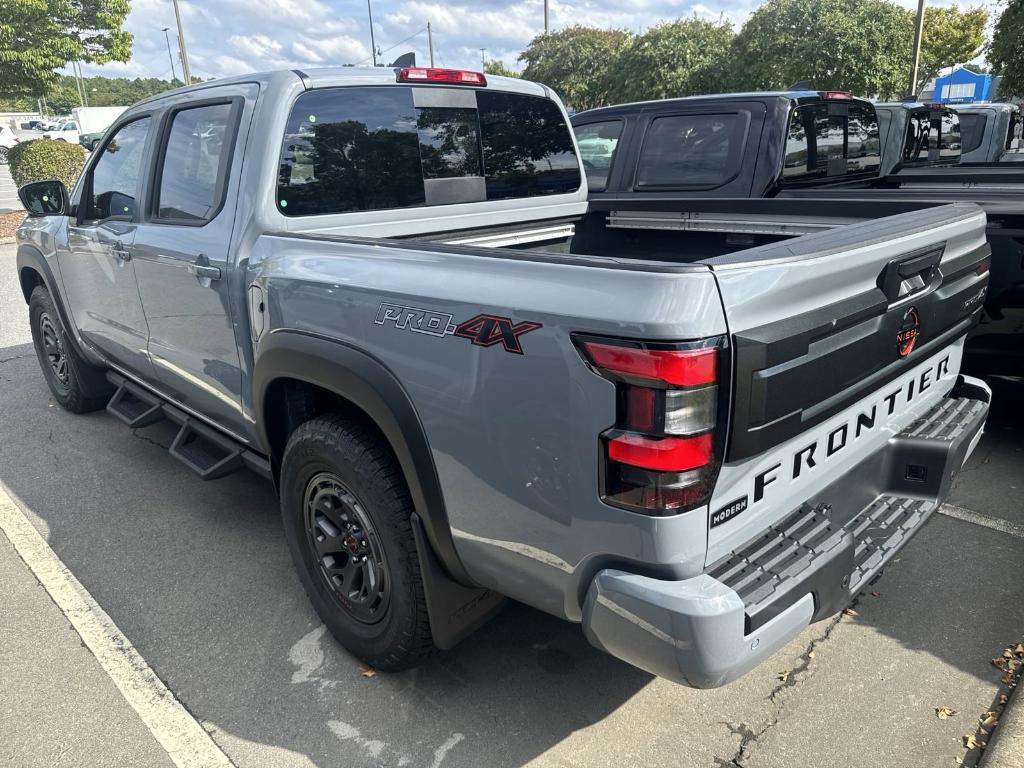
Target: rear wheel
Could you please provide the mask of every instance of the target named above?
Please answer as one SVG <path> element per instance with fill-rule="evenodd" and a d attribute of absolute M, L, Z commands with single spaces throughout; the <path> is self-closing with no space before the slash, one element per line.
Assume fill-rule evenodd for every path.
<path fill-rule="evenodd" d="M 365 423 L 336 414 L 314 418 L 298 427 L 288 441 L 281 468 L 281 498 L 283 522 L 290 550 L 306 591 L 320 618 L 344 647 L 374 668 L 391 671 L 412 667 L 434 650 L 411 520 L 413 509 L 401 470 L 385 441 Z"/>
<path fill-rule="evenodd" d="M 111 396 L 112 386 L 106 381 L 103 370 L 93 366 L 80 357 L 68 340 L 65 330 L 49 293 L 43 286 L 37 286 L 31 294 L 29 304 L 31 329 L 34 347 L 45 378 L 53 396 L 62 407 L 74 413 L 84 413 L 104 407 Z"/>
<path fill-rule="evenodd" d="M 9 151 L 7 147 L 0 147 L 0 165 L 4 165 L 8 164 L 8 153 Z"/>

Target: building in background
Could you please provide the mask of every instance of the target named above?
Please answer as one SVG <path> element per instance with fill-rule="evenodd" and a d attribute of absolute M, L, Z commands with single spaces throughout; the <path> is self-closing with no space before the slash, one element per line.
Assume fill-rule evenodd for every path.
<path fill-rule="evenodd" d="M 936 101 L 944 103 L 967 103 L 992 100 L 996 96 L 992 74 L 980 74 L 964 67 L 955 67 L 950 73 L 939 77 L 935 79 L 930 99 Z M 927 96 L 923 93 L 922 98 Z"/>

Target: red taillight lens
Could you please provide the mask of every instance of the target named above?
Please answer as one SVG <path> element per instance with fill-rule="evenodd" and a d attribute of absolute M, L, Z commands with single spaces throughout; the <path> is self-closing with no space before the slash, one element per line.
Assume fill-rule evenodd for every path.
<path fill-rule="evenodd" d="M 675 386 L 692 386 L 714 382 L 717 356 L 717 348 L 675 349 L 656 349 L 623 346 L 587 341 L 584 346 L 593 364 L 605 371 L 628 377 L 647 379 Z"/>
<path fill-rule="evenodd" d="M 604 457 L 602 498 L 610 504 L 646 514 L 675 514 L 708 502 L 717 472 L 715 432 L 719 405 L 719 350 L 724 342 L 720 339 L 674 344 L 636 342 L 590 338 L 577 340 L 584 357 L 596 373 L 616 383 L 619 404 L 615 426 L 601 435 Z"/>
<path fill-rule="evenodd" d="M 486 86 L 486 78 L 483 73 L 471 71 L 437 68 L 405 67 L 397 70 L 396 82 L 435 82 L 456 85 Z"/>
<path fill-rule="evenodd" d="M 607 449 L 607 455 L 610 460 L 645 469 L 675 472 L 693 469 L 708 464 L 712 458 L 712 434 L 706 434 L 689 438 L 673 437 L 651 438 L 639 434 L 626 433 L 609 439 Z"/>

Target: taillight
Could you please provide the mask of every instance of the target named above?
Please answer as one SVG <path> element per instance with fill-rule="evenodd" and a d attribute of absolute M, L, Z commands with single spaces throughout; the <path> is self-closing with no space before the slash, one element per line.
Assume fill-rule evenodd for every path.
<path fill-rule="evenodd" d="M 437 68 L 411 67 L 402 67 L 396 73 L 396 82 L 433 82 L 454 85 L 486 86 L 486 79 L 483 73 L 471 71 Z"/>
<path fill-rule="evenodd" d="M 718 470 L 716 435 L 719 407 L 719 372 L 724 341 L 720 338 L 675 344 L 649 343 L 578 336 L 577 343 L 594 372 L 616 383 L 618 399 L 616 425 L 600 435 L 604 463 L 602 474 L 602 498 L 609 504 L 652 515 L 676 514 L 708 502 Z"/>

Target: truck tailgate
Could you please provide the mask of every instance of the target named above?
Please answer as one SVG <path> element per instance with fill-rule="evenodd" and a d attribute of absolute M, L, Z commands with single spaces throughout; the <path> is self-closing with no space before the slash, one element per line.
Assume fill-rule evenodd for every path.
<path fill-rule="evenodd" d="M 949 393 L 957 381 L 964 337 L 981 309 L 989 276 L 984 211 L 971 204 L 955 204 L 885 218 L 709 260 L 720 289 L 733 350 L 732 400 L 726 452 L 710 506 L 708 562 L 714 562 L 780 521 L 873 454 Z"/>

